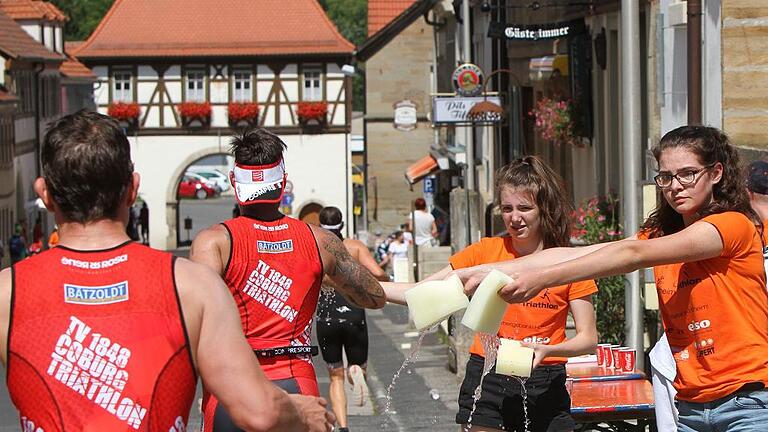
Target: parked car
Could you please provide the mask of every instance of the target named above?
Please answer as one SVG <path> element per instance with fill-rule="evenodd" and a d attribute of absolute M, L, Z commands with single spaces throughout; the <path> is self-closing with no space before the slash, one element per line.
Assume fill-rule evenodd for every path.
<path fill-rule="evenodd" d="M 213 181 L 219 187 L 222 192 L 225 192 L 229 190 L 231 186 L 230 181 L 227 175 L 213 168 L 209 169 L 203 168 L 196 168 L 187 172 L 191 173 L 196 174 L 210 181 Z"/>
<path fill-rule="evenodd" d="M 205 199 L 214 196 L 218 193 L 215 188 L 211 187 L 198 179 L 191 176 L 185 175 L 180 182 L 178 188 L 178 194 L 179 198 L 190 198 Z"/>
<path fill-rule="evenodd" d="M 201 182 L 211 188 L 216 190 L 217 194 L 221 192 L 222 190 L 218 183 L 214 180 L 209 179 L 195 172 L 187 171 L 184 175 L 193 178 Z"/>

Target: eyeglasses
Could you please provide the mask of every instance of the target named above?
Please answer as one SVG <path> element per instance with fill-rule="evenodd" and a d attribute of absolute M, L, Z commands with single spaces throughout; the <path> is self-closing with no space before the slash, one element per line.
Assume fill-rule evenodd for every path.
<path fill-rule="evenodd" d="M 680 185 L 685 186 L 695 183 L 697 180 L 698 174 L 712 168 L 714 164 L 709 165 L 698 169 L 686 169 L 675 174 L 667 173 L 660 173 L 653 178 L 657 185 L 662 188 L 667 188 L 671 186 L 672 180 L 676 178 L 680 184 Z"/>

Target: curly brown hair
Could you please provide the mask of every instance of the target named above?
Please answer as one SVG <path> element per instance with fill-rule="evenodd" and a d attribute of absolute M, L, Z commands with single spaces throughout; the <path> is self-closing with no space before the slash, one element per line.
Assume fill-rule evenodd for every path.
<path fill-rule="evenodd" d="M 535 199 L 541 217 L 541 230 L 545 248 L 570 246 L 571 216 L 573 212 L 573 206 L 566 193 L 565 183 L 560 176 L 539 158 L 535 156 L 527 156 L 511 162 L 498 170 L 495 180 L 496 203 L 499 204 L 500 192 L 503 187 L 519 188 L 530 192 Z"/>
<path fill-rule="evenodd" d="M 750 205 L 748 195 L 745 188 L 745 174 L 739 154 L 730 142 L 726 134 L 716 128 L 696 125 L 679 127 L 667 133 L 651 151 L 658 164 L 662 151 L 673 148 L 683 148 L 695 154 L 703 165 L 708 166 L 719 162 L 723 167 L 723 173 L 720 181 L 713 186 L 713 201 L 698 212 L 702 216 L 732 211 L 743 213 L 760 228 L 761 221 Z M 675 233 L 685 228 L 683 217 L 673 209 L 663 196 L 663 191 L 658 189 L 657 206 L 644 223 L 642 229 L 650 233 L 651 238 Z"/>

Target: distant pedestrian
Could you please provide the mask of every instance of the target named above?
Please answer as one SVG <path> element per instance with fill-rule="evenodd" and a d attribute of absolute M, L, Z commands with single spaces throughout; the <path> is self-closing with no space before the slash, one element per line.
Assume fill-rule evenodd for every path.
<path fill-rule="evenodd" d="M 143 202 L 139 214 L 139 220 L 141 235 L 141 240 L 143 244 L 149 244 L 149 210 L 146 202 Z"/>
<path fill-rule="evenodd" d="M 52 248 L 58 245 L 59 241 L 59 239 L 58 226 L 54 226 L 54 228 L 48 239 L 48 248 Z"/>
<path fill-rule="evenodd" d="M 404 231 L 396 231 L 393 238 L 388 247 L 388 253 L 390 260 L 394 260 L 394 258 L 407 258 L 408 245 L 405 241 L 404 236 Z"/>
<path fill-rule="evenodd" d="M 411 215 L 411 218 L 408 222 L 408 230 L 413 233 L 415 244 L 419 247 L 429 247 L 433 246 L 433 240 L 437 237 L 438 232 L 434 216 L 426 211 L 426 201 L 422 198 L 417 198 L 414 202 L 414 210 Z"/>
<path fill-rule="evenodd" d="M 23 231 L 21 223 L 16 223 L 14 227 L 14 232 L 9 239 L 9 252 L 12 265 L 22 260 L 28 256 L 26 240 L 23 235 Z"/>
<path fill-rule="evenodd" d="M 137 212 L 135 206 L 132 206 L 129 210 L 129 217 L 128 222 L 126 226 L 126 233 L 132 241 L 139 241 L 138 224 L 138 217 Z"/>

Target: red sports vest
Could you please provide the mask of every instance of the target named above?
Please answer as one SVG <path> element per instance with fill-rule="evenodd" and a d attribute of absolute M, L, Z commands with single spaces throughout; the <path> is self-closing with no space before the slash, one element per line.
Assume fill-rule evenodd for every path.
<path fill-rule="evenodd" d="M 290 346 L 307 346 L 311 344 L 312 318 L 317 305 L 323 273 L 322 265 L 315 237 L 307 224 L 287 216 L 275 221 L 266 222 L 246 217 L 240 217 L 223 222 L 231 236 L 231 253 L 224 278 L 238 306 L 245 335 L 252 348 L 261 349 Z M 259 359 L 268 379 L 275 380 L 293 377 L 303 368 L 315 376 L 309 355 L 297 357 L 283 356 Z"/>
<path fill-rule="evenodd" d="M 195 392 L 196 377 L 175 284 L 172 255 L 133 243 L 128 243 L 108 250 L 89 252 L 76 251 L 60 246 L 20 262 L 14 265 L 7 377 L 9 391 L 13 402 L 20 412 L 22 431 L 183 431 Z"/>

